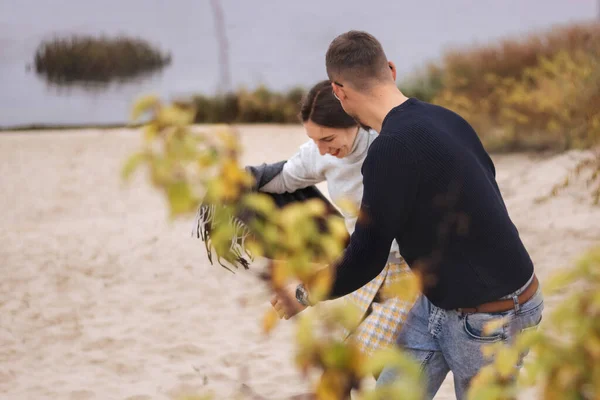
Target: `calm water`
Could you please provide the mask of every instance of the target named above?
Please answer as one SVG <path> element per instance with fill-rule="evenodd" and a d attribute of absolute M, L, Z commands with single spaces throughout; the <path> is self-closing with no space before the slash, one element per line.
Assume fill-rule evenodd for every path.
<path fill-rule="evenodd" d="M 141 94 L 152 92 L 168 98 L 201 92 L 213 93 L 218 89 L 219 75 L 218 55 L 212 10 L 208 0 L 101 0 L 0 0 L 0 127 L 39 123 L 51 124 L 114 123 L 126 121 L 131 101 Z M 423 0 L 419 1 L 383 0 L 356 1 L 352 0 L 222 0 L 229 46 L 232 87 L 251 87 L 263 83 L 274 89 L 285 89 L 298 84 L 307 86 L 325 77 L 324 54 L 329 43 L 336 35 L 350 29 L 363 29 L 372 33 L 382 41 L 389 58 L 396 62 L 402 75 L 407 76 L 429 61 L 437 59 L 445 48 L 480 43 L 508 35 L 516 35 L 558 23 L 594 18 L 597 14 L 597 0 Z M 141 81 L 94 92 L 78 89 L 58 89 L 50 86 L 33 72 L 26 70 L 40 41 L 48 36 L 71 33 L 106 34 L 126 34 L 142 37 L 172 53 L 174 62 L 160 74 Z"/>

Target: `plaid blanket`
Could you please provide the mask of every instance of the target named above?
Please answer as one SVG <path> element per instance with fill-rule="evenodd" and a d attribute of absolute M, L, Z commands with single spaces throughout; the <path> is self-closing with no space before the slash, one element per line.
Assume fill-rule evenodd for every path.
<path fill-rule="evenodd" d="M 404 300 L 398 297 L 386 297 L 384 289 L 392 285 L 402 278 L 404 274 L 410 273 L 410 269 L 404 260 L 398 259 L 387 263 L 383 271 L 369 283 L 345 297 L 345 300 L 357 306 L 363 317 L 359 325 L 353 331 L 346 331 L 347 339 L 355 341 L 363 353 L 369 355 L 379 349 L 394 345 L 404 323 L 413 304 L 415 299 Z"/>

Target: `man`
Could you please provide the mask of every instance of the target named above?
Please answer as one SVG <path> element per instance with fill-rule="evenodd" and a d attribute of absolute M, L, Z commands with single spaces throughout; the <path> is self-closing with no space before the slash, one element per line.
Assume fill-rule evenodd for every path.
<path fill-rule="evenodd" d="M 350 31 L 335 38 L 326 54 L 326 67 L 335 94 L 348 114 L 380 133 L 370 147 L 362 168 L 364 188 L 359 220 L 344 254 L 337 266 L 330 297 L 335 298 L 356 290 L 374 277 L 384 268 L 389 247 L 393 239 L 397 240 L 401 254 L 412 269 L 422 277 L 423 294 L 411 311 L 397 343 L 418 360 L 426 377 L 428 395 L 432 399 L 449 371 L 453 371 L 457 398 L 465 398 L 470 380 L 488 362 L 481 353 L 481 345 L 492 342 L 510 340 L 516 332 L 539 325 L 543 308 L 543 300 L 530 258 L 508 213 L 495 179 L 495 168 L 474 130 L 463 118 L 447 109 L 404 96 L 396 87 L 396 65 L 388 61 L 380 43 L 367 32 Z M 394 379 L 395 371 L 386 368 L 378 379 L 378 386 Z M 294 312 L 285 308 L 278 298 L 273 306 L 288 317 Z M 483 328 L 489 321 L 506 319 L 489 333 Z M 309 295 L 303 287 L 298 287 L 299 302 L 307 303 Z"/>

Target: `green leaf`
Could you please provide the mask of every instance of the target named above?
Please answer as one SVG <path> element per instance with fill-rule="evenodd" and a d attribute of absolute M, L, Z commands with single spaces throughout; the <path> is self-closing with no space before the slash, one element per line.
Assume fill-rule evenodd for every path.
<path fill-rule="evenodd" d="M 142 162 L 146 159 L 146 154 L 141 152 L 134 154 L 128 158 L 123 167 L 121 174 L 123 179 L 129 179 Z"/>
<path fill-rule="evenodd" d="M 315 341 L 314 334 L 314 326 L 312 316 L 305 313 L 299 316 L 296 333 L 296 343 L 300 349 L 307 349 L 313 346 Z"/>
<path fill-rule="evenodd" d="M 244 197 L 243 201 L 246 206 L 264 215 L 270 215 L 274 211 L 276 207 L 274 202 L 271 197 L 261 193 L 252 193 Z"/>
<path fill-rule="evenodd" d="M 570 284 L 571 284 L 576 277 L 576 273 L 572 270 L 566 270 L 555 274 L 553 277 L 544 284 L 545 293 L 552 294 L 558 291 L 563 290 Z"/>
<path fill-rule="evenodd" d="M 132 122 L 136 121 L 145 113 L 159 104 L 159 100 L 157 96 L 153 95 L 146 95 L 137 100 L 132 109 L 131 118 Z"/>
<path fill-rule="evenodd" d="M 381 372 L 384 367 L 389 367 L 401 369 L 403 373 L 408 375 L 406 376 L 417 377 L 420 375 L 420 367 L 418 363 L 400 350 L 400 349 L 393 347 L 376 351 L 363 366 L 365 374 L 377 374 Z"/>
<path fill-rule="evenodd" d="M 190 211 L 194 208 L 195 204 L 195 200 L 193 199 L 189 184 L 185 182 L 175 182 L 167 186 L 167 197 L 169 204 L 172 217 L 173 216 L 185 213 Z"/>
<path fill-rule="evenodd" d="M 516 368 L 518 361 L 519 354 L 515 349 L 511 348 L 507 348 L 500 351 L 496 354 L 496 358 L 494 363 L 497 371 L 502 378 L 508 378 L 517 372 Z"/>
<path fill-rule="evenodd" d="M 160 123 L 173 126 L 180 127 L 186 126 L 192 123 L 194 118 L 194 112 L 190 110 L 184 109 L 180 107 L 174 106 L 169 106 L 167 107 L 161 108 L 157 115 L 157 118 Z"/>

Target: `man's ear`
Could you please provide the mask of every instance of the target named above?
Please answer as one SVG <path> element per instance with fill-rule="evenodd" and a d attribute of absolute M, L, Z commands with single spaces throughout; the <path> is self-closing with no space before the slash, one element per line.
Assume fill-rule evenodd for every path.
<path fill-rule="evenodd" d="M 341 87 L 332 82 L 331 84 L 334 95 L 339 99 L 337 100 L 344 100 L 346 97 L 345 93 L 344 88 Z"/>
<path fill-rule="evenodd" d="M 397 71 L 394 63 L 390 61 L 388 61 L 389 68 L 391 69 L 393 80 L 396 81 L 397 75 Z"/>

